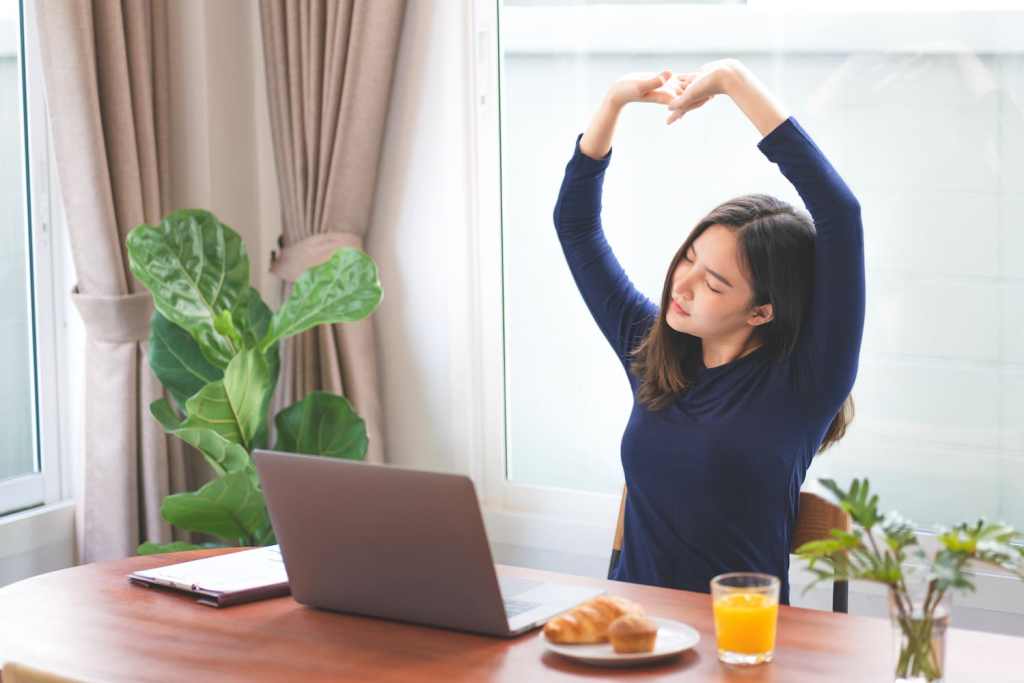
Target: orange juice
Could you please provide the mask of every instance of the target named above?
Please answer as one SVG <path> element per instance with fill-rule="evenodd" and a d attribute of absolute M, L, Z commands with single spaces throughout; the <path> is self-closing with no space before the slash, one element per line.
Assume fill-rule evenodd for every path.
<path fill-rule="evenodd" d="M 775 643 L 778 603 L 772 596 L 751 592 L 738 592 L 721 595 L 712 602 L 718 649 L 741 654 L 759 654 L 773 651 Z"/>

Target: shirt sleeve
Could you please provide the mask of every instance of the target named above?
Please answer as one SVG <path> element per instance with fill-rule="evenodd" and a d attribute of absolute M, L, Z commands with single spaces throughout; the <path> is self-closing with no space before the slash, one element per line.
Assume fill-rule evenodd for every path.
<path fill-rule="evenodd" d="M 582 153 L 579 147 L 581 133 L 577 137 L 574 153 L 567 165 L 553 214 L 557 234 L 572 275 L 585 303 L 601 331 L 614 350 L 628 375 L 630 359 L 628 354 L 641 339 L 658 314 L 658 306 L 637 290 L 622 268 L 605 237 L 601 220 L 601 198 L 605 171 L 610 162 L 611 150 L 601 159 L 594 159 Z"/>
<path fill-rule="evenodd" d="M 836 413 L 852 389 L 857 373 L 865 316 L 865 272 L 862 222 L 859 201 L 822 152 L 795 118 L 789 117 L 761 140 L 757 146 L 769 160 L 777 164 L 783 174 L 793 185 L 809 211 L 815 225 L 814 272 L 810 311 L 803 324 L 793 353 L 802 385 L 801 393 L 805 393 L 813 409 L 830 414 Z M 804 377 L 809 385 L 803 389 Z"/>

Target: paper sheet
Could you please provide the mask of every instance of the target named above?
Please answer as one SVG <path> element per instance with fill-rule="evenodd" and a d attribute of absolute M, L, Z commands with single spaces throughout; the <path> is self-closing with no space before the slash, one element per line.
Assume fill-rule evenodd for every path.
<path fill-rule="evenodd" d="M 232 592 L 284 583 L 288 581 L 279 545 L 258 548 L 175 564 L 153 569 L 135 572 L 135 575 L 150 578 L 156 581 L 167 581 L 180 585 L 211 591 Z"/>

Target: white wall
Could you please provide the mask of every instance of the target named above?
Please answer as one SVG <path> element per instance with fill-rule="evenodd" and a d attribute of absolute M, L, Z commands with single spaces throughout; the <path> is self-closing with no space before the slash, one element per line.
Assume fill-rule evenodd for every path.
<path fill-rule="evenodd" d="M 450 339 L 458 323 L 449 303 L 450 293 L 462 288 L 467 259 L 468 206 L 465 195 L 469 186 L 468 86 L 464 28 L 467 19 L 465 3 L 436 0 L 409 1 L 402 34 L 367 248 L 379 266 L 384 294 L 375 314 L 381 349 L 379 356 L 386 425 L 387 457 L 396 464 L 468 472 L 468 455 L 453 447 L 458 416 L 453 412 L 452 396 L 460 377 L 451 376 Z"/>

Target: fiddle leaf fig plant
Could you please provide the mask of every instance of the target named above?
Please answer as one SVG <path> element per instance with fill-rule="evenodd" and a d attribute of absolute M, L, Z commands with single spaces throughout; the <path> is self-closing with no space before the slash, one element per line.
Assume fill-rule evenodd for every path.
<path fill-rule="evenodd" d="M 162 398 L 150 404 L 150 413 L 166 431 L 198 449 L 217 477 L 197 490 L 167 496 L 160 507 L 163 518 L 180 529 L 212 535 L 221 541 L 197 545 L 180 542 L 168 544 L 142 543 L 137 552 L 146 554 L 224 545 L 266 545 L 276 542 L 250 452 L 268 446 L 270 401 L 280 372 L 279 342 L 321 324 L 353 322 L 369 316 L 383 296 L 376 264 L 359 249 L 339 249 L 325 262 L 307 271 L 295 281 L 290 297 L 273 313 L 250 283 L 250 263 L 241 237 L 207 210 L 189 209 L 170 213 L 157 225 L 140 224 L 126 237 L 130 270 L 152 294 L 155 308 L 150 325 L 148 360 L 151 368 L 174 402 Z M 369 445 L 364 422 L 344 397 L 316 391 L 276 414 L 277 440 L 275 450 L 358 460 L 364 459 Z"/>

